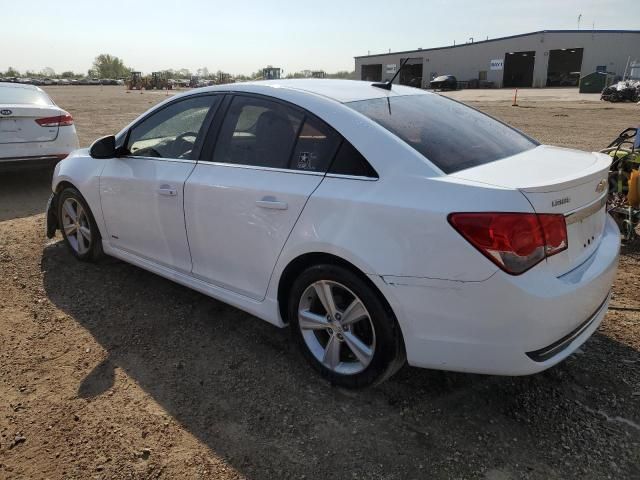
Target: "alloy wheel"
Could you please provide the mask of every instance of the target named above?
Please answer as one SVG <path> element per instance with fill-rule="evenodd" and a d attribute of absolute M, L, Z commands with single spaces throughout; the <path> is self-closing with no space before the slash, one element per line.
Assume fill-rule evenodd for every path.
<path fill-rule="evenodd" d="M 91 244 L 91 231 L 89 218 L 85 210 L 82 206 L 79 201 L 74 198 L 66 198 L 63 203 L 61 211 L 62 215 L 62 226 L 67 240 L 72 249 L 77 253 L 82 255 L 89 251 Z"/>
<path fill-rule="evenodd" d="M 376 345 L 376 338 L 374 326 L 371 317 L 364 304 L 350 289 L 335 281 L 320 280 L 307 287 L 300 300 L 298 310 L 298 324 L 306 345 L 315 358 L 331 371 L 346 375 L 354 375 L 366 369 L 374 357 Z"/>

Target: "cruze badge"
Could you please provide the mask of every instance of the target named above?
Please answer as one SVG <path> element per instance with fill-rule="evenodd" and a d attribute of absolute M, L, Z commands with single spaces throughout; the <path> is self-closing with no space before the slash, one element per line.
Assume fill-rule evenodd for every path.
<path fill-rule="evenodd" d="M 552 207 L 556 207 L 562 205 L 570 203 L 570 197 L 563 197 L 565 198 L 556 199 L 552 201 Z"/>
<path fill-rule="evenodd" d="M 4 116 L 10 115 L 12 114 L 12 110 L 6 109 L 2 109 L 4 110 L 0 110 L 0 114 Z"/>
<path fill-rule="evenodd" d="M 604 191 L 607 185 L 607 181 L 603 179 L 597 184 L 595 191 L 598 193 L 600 193 Z"/>

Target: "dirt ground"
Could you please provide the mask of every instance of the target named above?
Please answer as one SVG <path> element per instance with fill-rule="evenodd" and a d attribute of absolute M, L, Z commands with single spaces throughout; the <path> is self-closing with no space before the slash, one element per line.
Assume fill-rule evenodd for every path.
<path fill-rule="evenodd" d="M 57 237 L 52 242 L 45 239 L 43 210 L 49 191 L 50 171 L 0 175 L 0 479 L 130 479 L 210 478 L 215 479 L 364 479 L 640 479 L 640 243 L 624 248 L 611 309 L 599 330 L 582 348 L 563 363 L 543 373 L 528 377 L 494 377 L 423 370 L 406 367 L 384 385 L 362 391 L 347 391 L 330 386 L 313 373 L 289 341 L 289 334 L 235 309 L 132 266 L 109 258 L 96 265 L 75 262 Z M 512 107 L 508 91 L 452 93 L 547 143 L 586 149 L 600 149 L 625 127 L 639 123 L 640 109 L 635 105 L 603 104 L 585 96 L 557 101 L 547 96 L 565 94 L 547 90 L 545 95 L 524 92 L 518 107 Z M 147 108 L 166 97 L 164 93 L 126 93 L 122 87 L 49 87 L 55 101 L 74 115 L 82 146 L 98 137 L 115 132 Z"/>

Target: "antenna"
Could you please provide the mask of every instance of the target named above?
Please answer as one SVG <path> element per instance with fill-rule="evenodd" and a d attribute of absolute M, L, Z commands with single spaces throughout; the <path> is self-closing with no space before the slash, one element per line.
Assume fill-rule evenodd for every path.
<path fill-rule="evenodd" d="M 390 91 L 393 82 L 411 58 L 407 57 L 390 81 L 377 83 L 373 83 L 371 86 L 384 89 Z"/>
<path fill-rule="evenodd" d="M 580 28 L 580 21 L 581 23 L 582 14 L 579 14 L 577 18 L 577 27 L 579 31 Z"/>

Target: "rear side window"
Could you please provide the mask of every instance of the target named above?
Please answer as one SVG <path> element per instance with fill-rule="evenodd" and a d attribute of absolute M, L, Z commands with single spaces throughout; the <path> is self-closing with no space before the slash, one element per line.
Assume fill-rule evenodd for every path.
<path fill-rule="evenodd" d="M 276 168 L 288 168 L 289 162 L 296 139 L 303 121 L 303 116 L 300 112 L 276 102 L 253 97 L 238 96 L 234 98 L 226 115 L 219 134 L 213 160 L 216 162 Z"/>
<path fill-rule="evenodd" d="M 358 150 L 353 147 L 348 141 L 344 140 L 341 145 L 331 166 L 327 173 L 375 178 L 379 178 L 376 172 Z"/>
<path fill-rule="evenodd" d="M 337 132 L 320 120 L 309 116 L 307 116 L 302 128 L 299 132 L 290 168 L 297 170 L 320 172 L 326 172 L 340 144 L 341 138 Z"/>
<path fill-rule="evenodd" d="M 410 145 L 446 173 L 451 173 L 492 162 L 533 148 L 539 144 L 514 129 L 476 110 L 442 96 L 433 94 L 401 96 L 364 100 L 345 104 L 363 114 L 382 126 Z"/>
<path fill-rule="evenodd" d="M 53 105 L 53 103 L 49 97 L 43 92 L 35 89 L 18 87 L 4 87 L 0 84 L 0 104 L 29 104 L 46 106 Z"/>

